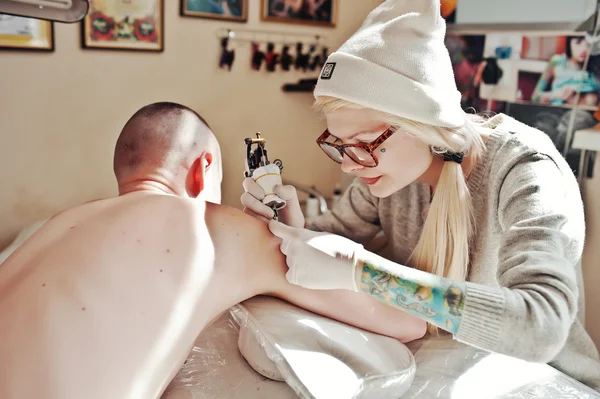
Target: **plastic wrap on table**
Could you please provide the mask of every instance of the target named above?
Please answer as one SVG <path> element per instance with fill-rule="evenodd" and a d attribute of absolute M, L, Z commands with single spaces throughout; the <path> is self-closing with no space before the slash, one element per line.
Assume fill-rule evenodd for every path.
<path fill-rule="evenodd" d="M 399 399 L 408 388 L 414 376 L 416 367 L 413 355 L 406 346 L 396 340 L 359 329 L 315 314 L 275 298 L 267 297 L 254 297 L 232 308 L 231 313 L 240 325 L 240 350 L 255 370 L 269 378 L 287 382 L 302 399 Z"/>
<path fill-rule="evenodd" d="M 491 353 L 456 341 L 449 337 L 439 338 L 430 337 L 406 344 L 415 356 L 418 370 L 411 386 L 401 399 L 433 398 L 441 399 L 600 399 L 600 394 L 583 384 L 546 364 L 528 362 L 511 357 Z"/>
<path fill-rule="evenodd" d="M 600 399 L 600 394 L 547 365 L 526 362 L 477 349 L 448 338 L 428 338 L 406 344 L 414 355 L 417 366 L 412 383 L 402 399 L 578 399 Z M 239 353 L 238 344 L 240 329 L 229 313 L 224 313 L 198 337 L 188 359 L 165 392 L 161 399 L 293 399 L 299 397 L 287 384 L 267 379 L 251 368 Z"/>
<path fill-rule="evenodd" d="M 240 355 L 238 345 L 239 327 L 230 314 L 226 312 L 208 326 L 196 340 L 188 358 L 160 398 L 163 399 L 294 399 L 298 397 L 287 384 L 269 380 L 254 371 Z"/>

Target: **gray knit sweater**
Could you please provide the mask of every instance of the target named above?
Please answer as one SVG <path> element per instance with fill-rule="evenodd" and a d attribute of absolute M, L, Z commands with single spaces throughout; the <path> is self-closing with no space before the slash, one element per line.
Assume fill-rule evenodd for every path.
<path fill-rule="evenodd" d="M 547 363 L 600 392 L 600 363 L 597 349 L 582 326 L 583 285 L 579 263 L 583 249 L 585 230 L 583 206 L 578 184 L 567 163 L 546 135 L 503 114 L 499 114 L 487 122 L 494 131 L 486 143 L 487 150 L 468 181 L 475 212 L 476 230 L 472 244 L 464 313 L 460 328 L 455 338 L 460 341 L 487 350 L 531 361 Z M 430 203 L 430 186 L 419 183 L 414 183 L 386 198 L 377 198 L 371 195 L 365 184 L 356 179 L 331 211 L 315 220 L 309 228 L 343 235 L 366 245 L 381 230 L 389 243 L 382 255 L 404 265 L 416 244 L 423 226 L 423 213 Z"/>

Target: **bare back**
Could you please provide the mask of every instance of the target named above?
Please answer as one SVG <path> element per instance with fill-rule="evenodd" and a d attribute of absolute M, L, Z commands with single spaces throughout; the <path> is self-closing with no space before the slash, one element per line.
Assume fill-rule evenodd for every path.
<path fill-rule="evenodd" d="M 288 283 L 285 279 L 287 267 L 279 248 L 280 240 L 269 233 L 266 224 L 234 208 L 168 195 L 139 193 L 88 203 L 59 214 L 50 220 L 0 266 L 0 397 L 57 399 L 158 398 L 184 362 L 195 339 L 212 320 L 235 304 L 258 294 L 273 295 L 320 314 L 375 332 L 407 341 L 416 335 L 408 320 L 411 316 L 361 293 L 309 290 Z"/>
<path fill-rule="evenodd" d="M 229 247 L 228 235 L 249 229 L 246 225 L 260 222 L 245 218 L 233 228 L 223 229 L 238 211 L 175 196 L 141 193 L 133 193 L 120 197 L 88 203 L 55 216 L 17 250 L 0 268 L 0 397 L 23 398 L 147 398 L 159 396 L 185 358 L 195 338 L 208 323 L 221 312 L 252 295 L 260 288 L 255 284 L 234 287 L 226 296 L 222 292 L 231 280 L 232 267 L 238 267 L 242 279 L 247 277 Z M 271 253 L 276 254 L 274 242 Z"/>

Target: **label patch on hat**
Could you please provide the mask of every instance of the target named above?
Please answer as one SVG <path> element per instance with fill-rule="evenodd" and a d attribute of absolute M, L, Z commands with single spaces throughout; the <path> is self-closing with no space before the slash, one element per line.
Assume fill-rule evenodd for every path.
<path fill-rule="evenodd" d="M 326 63 L 323 68 L 321 75 L 321 79 L 331 79 L 333 73 L 335 68 L 336 64 L 335 62 L 329 62 L 331 63 Z"/>

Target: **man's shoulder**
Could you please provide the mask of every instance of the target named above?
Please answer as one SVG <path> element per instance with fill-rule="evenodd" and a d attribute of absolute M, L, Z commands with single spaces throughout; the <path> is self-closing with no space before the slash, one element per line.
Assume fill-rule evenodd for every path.
<path fill-rule="evenodd" d="M 206 211 L 204 213 L 206 222 L 209 224 L 209 228 L 217 228 L 220 230 L 225 230 L 238 233 L 246 231 L 250 231 L 250 234 L 268 233 L 268 229 L 266 223 L 252 216 L 237 208 L 222 204 L 218 204 L 206 201 L 208 202 L 204 202 Z"/>

